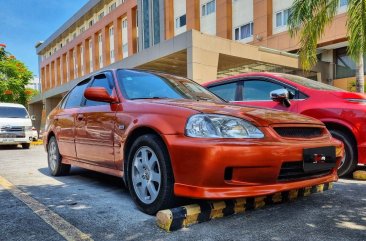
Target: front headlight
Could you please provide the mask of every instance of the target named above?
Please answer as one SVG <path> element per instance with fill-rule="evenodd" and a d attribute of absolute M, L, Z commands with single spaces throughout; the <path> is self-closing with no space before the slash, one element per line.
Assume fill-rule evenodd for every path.
<path fill-rule="evenodd" d="M 31 131 L 32 130 L 32 126 L 25 126 L 25 131 Z"/>
<path fill-rule="evenodd" d="M 259 129 L 249 122 L 239 118 L 229 116 L 213 114 L 198 114 L 190 117 L 187 123 L 185 132 L 187 136 L 191 137 L 208 138 L 263 138 L 264 135 Z"/>

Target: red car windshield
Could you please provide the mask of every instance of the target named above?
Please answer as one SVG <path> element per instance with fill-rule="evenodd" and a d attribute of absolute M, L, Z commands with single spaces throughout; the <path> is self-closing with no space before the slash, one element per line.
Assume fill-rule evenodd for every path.
<path fill-rule="evenodd" d="M 319 90 L 336 91 L 343 91 L 345 90 L 329 85 L 316 81 L 303 77 L 287 74 L 277 74 L 277 76 L 284 78 L 301 85 L 306 87 Z"/>

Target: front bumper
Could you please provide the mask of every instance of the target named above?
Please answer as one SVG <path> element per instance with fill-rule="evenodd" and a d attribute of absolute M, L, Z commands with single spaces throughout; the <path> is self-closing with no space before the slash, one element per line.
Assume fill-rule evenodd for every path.
<path fill-rule="evenodd" d="M 277 192 L 306 187 L 329 182 L 338 181 L 337 168 L 343 154 L 343 146 L 339 141 L 333 140 L 292 141 L 284 142 L 272 142 L 261 140 L 224 140 L 191 138 L 183 136 L 171 135 L 167 135 L 163 137 L 167 143 L 175 179 L 174 191 L 177 196 L 181 196 L 193 198 L 214 199 L 220 199 L 259 196 L 272 194 Z M 295 180 L 279 180 L 279 176 L 281 169 L 283 163 L 298 162 L 303 160 L 303 149 L 306 148 L 327 147 L 325 146 L 335 146 L 337 154 L 337 164 L 333 169 L 320 175 L 304 177 Z"/>
<path fill-rule="evenodd" d="M 26 131 L 23 133 L 16 133 L 8 132 L 10 133 L 1 132 L 0 143 L 0 145 L 12 145 L 26 143 L 31 143 L 31 142 L 33 139 L 32 131 Z M 24 136 L 22 137 L 17 137 L 18 136 Z M 14 137 L 15 134 L 16 137 Z"/>

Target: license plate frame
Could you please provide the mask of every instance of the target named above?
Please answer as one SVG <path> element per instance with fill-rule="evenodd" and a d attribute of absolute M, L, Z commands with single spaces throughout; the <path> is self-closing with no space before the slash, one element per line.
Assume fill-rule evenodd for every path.
<path fill-rule="evenodd" d="M 303 149 L 303 169 L 305 173 L 314 172 L 329 171 L 335 167 L 336 165 L 336 150 L 335 146 L 329 146 L 325 147 L 311 148 Z"/>

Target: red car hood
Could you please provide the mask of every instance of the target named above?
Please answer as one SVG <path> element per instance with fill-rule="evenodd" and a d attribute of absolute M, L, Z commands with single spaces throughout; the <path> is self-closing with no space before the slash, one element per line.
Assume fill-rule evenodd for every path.
<path fill-rule="evenodd" d="M 176 106 L 192 109 L 202 113 L 213 114 L 217 114 L 228 115 L 246 119 L 254 123 L 259 126 L 267 126 L 273 124 L 308 124 L 323 125 L 323 123 L 316 119 L 302 115 L 292 113 L 288 112 L 264 108 L 250 107 L 245 107 L 237 105 L 222 103 L 217 103 L 202 101 L 180 100 L 165 99 L 153 101 L 160 104 Z"/>

